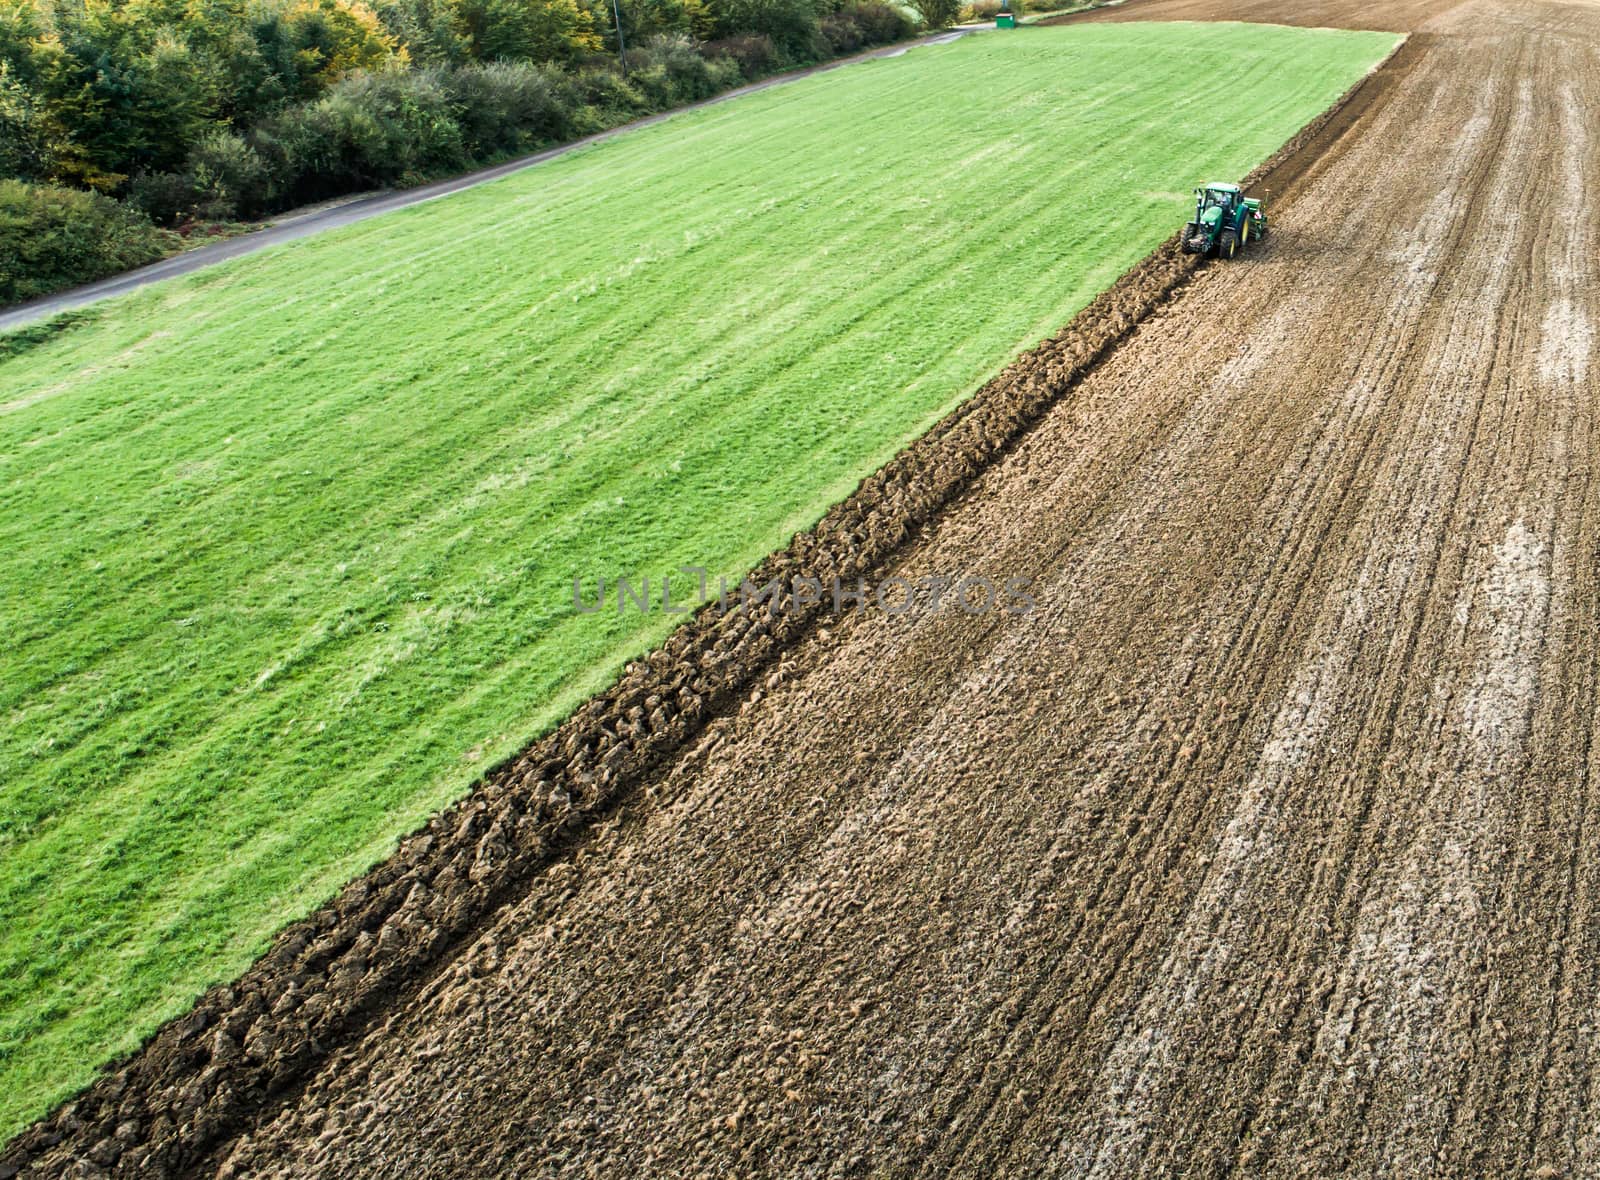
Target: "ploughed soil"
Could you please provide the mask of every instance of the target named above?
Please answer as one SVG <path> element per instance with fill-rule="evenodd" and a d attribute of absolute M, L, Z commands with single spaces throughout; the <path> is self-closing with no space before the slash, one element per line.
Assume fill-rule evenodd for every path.
<path fill-rule="evenodd" d="M 1163 249 L 1048 346 L 1022 360 L 764 569 L 764 576 L 1030 580 L 1031 612 L 968 611 L 924 588 L 912 608 L 696 619 L 655 656 L 419 836 L 90 1092 L 10 1145 L 9 1164 L 42 1174 L 730 1176 L 1594 1174 L 1600 965 L 1600 755 L 1594 742 L 1600 653 L 1600 414 L 1593 399 L 1600 292 L 1600 125 L 1600 5 L 1537 0 L 1436 4 L 1421 34 L 1306 145 L 1258 182 L 1275 193 L 1275 233 L 1238 262 L 1202 267 Z"/>

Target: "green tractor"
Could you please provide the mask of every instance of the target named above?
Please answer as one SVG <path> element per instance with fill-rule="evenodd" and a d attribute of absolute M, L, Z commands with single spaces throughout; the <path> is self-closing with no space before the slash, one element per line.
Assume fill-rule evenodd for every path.
<path fill-rule="evenodd" d="M 1259 200 L 1245 197 L 1237 184 L 1211 183 L 1196 189 L 1196 205 L 1194 217 L 1183 229 L 1182 252 L 1230 258 L 1252 242 L 1267 237 L 1267 219 Z"/>

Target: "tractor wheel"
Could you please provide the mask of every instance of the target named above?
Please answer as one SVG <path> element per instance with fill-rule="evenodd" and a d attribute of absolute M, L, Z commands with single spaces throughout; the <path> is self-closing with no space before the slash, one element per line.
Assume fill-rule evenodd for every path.
<path fill-rule="evenodd" d="M 1239 243 L 1238 238 L 1234 231 L 1229 230 L 1223 233 L 1220 240 L 1218 252 L 1221 257 L 1231 260 L 1237 256 Z"/>
<path fill-rule="evenodd" d="M 1251 240 L 1251 224 L 1247 217 L 1241 227 L 1239 244 L 1241 249 L 1247 247 Z"/>

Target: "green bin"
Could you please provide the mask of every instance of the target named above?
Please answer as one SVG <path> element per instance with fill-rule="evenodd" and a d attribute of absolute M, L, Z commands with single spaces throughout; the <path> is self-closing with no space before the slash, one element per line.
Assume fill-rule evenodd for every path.
<path fill-rule="evenodd" d="M 996 29 L 1016 28 L 1016 19 L 1014 14 L 1009 12 L 1000 12 L 996 18 Z"/>

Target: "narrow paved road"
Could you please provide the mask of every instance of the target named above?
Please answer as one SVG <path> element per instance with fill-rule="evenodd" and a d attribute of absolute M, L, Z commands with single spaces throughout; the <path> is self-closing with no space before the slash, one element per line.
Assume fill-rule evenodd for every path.
<path fill-rule="evenodd" d="M 1425 51 L 1395 93 L 1309 175 L 1263 253 L 1205 271 L 903 555 L 899 576 L 1033 577 L 1039 608 L 1025 617 L 944 609 L 844 617 L 805 641 L 780 673 L 699 739 L 623 816 L 501 914 L 451 967 L 323 1066 L 303 1092 L 213 1162 L 218 1174 L 674 1176 L 1319 1175 L 1594 1175 L 1600 1168 L 1594 1069 L 1600 964 L 1595 728 L 1600 606 L 1600 441 L 1592 388 L 1600 290 L 1600 154 L 1590 112 L 1600 108 L 1600 6 L 1535 0 L 1474 0 L 1424 25 Z"/>

